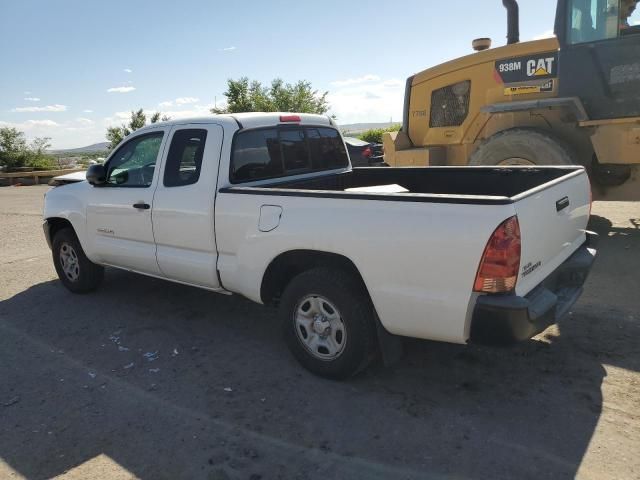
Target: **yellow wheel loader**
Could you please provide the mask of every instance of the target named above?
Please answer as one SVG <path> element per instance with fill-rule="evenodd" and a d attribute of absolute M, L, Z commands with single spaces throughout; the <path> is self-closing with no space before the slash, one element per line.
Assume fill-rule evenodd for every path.
<path fill-rule="evenodd" d="M 518 3 L 514 0 L 503 0 L 508 19 L 508 45 L 490 49 L 491 39 L 477 39 L 473 41 L 475 53 L 425 70 L 407 78 L 402 131 L 384 134 L 385 161 L 392 166 L 469 165 L 550 165 L 583 164 L 590 173 L 596 197 L 616 200 L 640 200 L 640 11 L 634 10 L 639 0 L 558 0 L 554 37 L 521 43 L 519 39 L 519 20 Z"/>

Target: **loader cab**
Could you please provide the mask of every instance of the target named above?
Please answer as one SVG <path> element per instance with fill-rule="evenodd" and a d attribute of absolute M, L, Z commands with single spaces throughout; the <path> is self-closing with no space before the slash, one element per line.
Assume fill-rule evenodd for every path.
<path fill-rule="evenodd" d="M 557 10 L 555 30 L 560 46 L 559 69 L 560 87 L 559 95 L 563 97 L 580 97 L 590 119 L 599 120 L 640 116 L 640 0 L 559 0 Z"/>

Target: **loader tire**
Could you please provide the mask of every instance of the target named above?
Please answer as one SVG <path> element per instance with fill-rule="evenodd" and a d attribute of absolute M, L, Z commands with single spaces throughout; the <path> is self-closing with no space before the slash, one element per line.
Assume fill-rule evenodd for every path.
<path fill-rule="evenodd" d="M 578 164 L 572 150 L 564 141 L 545 131 L 532 128 L 516 128 L 497 133 L 482 143 L 470 157 L 469 165 L 478 166 L 503 165 L 557 165 L 555 166 Z"/>

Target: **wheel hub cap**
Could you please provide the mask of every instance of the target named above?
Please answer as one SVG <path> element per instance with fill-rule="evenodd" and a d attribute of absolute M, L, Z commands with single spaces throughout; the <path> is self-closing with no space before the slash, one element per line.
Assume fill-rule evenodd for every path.
<path fill-rule="evenodd" d="M 79 263 L 77 254 L 74 248 L 69 244 L 65 242 L 61 245 L 60 249 L 60 253 L 59 257 L 63 272 L 68 279 L 73 282 L 77 280 L 79 276 Z"/>
<path fill-rule="evenodd" d="M 314 332 L 324 337 L 328 336 L 331 332 L 331 326 L 328 320 L 322 315 L 316 315 L 312 325 Z"/>
<path fill-rule="evenodd" d="M 347 335 L 346 327 L 338 310 L 328 299 L 318 295 L 307 295 L 299 302 L 293 315 L 294 325 L 298 339 L 305 348 L 315 357 L 322 360 L 333 360 L 342 354 L 346 345 Z"/>

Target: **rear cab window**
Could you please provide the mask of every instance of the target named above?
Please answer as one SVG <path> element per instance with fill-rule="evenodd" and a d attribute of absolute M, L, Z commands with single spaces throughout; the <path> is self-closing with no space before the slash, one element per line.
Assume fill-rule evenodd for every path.
<path fill-rule="evenodd" d="M 349 161 L 344 144 L 337 130 L 328 127 L 304 126 L 281 126 L 239 131 L 234 139 L 229 175 L 231 183 L 235 184 L 260 180 L 349 167 Z"/>

